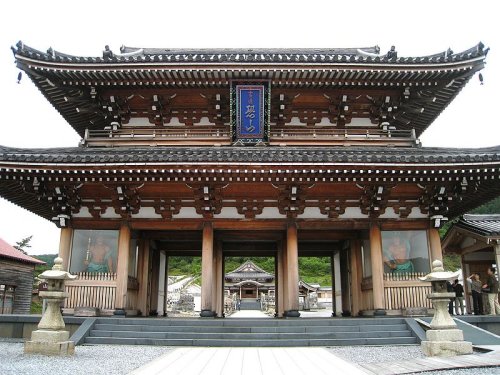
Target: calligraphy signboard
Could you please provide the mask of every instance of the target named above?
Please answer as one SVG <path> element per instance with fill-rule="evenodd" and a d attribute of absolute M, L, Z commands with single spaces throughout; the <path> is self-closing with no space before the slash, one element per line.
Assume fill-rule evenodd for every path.
<path fill-rule="evenodd" d="M 268 142 L 269 136 L 269 97 L 269 82 L 250 82 L 242 83 L 233 81 L 231 89 L 231 127 L 233 144 L 258 144 Z"/>

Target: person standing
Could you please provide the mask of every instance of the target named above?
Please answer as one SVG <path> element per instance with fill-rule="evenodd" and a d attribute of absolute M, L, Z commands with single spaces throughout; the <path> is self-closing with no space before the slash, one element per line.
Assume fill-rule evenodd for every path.
<path fill-rule="evenodd" d="M 500 305 L 498 302 L 498 282 L 495 276 L 495 268 L 489 267 L 487 271 L 488 276 L 486 284 L 483 285 L 483 288 L 487 290 L 488 300 L 490 307 L 490 311 L 489 315 L 493 315 L 500 314 Z"/>
<path fill-rule="evenodd" d="M 472 297 L 474 315 L 482 315 L 483 313 L 482 289 L 482 284 L 478 274 L 471 274 L 467 279 L 470 285 Z"/>
<path fill-rule="evenodd" d="M 456 279 L 453 284 L 453 289 L 455 293 L 455 314 L 457 315 L 464 315 L 464 303 L 463 305 L 464 299 L 464 295 L 463 297 L 464 291 L 463 286 L 459 283 L 458 279 Z M 460 306 L 460 310 L 461 314 L 459 312 L 459 308 Z"/>

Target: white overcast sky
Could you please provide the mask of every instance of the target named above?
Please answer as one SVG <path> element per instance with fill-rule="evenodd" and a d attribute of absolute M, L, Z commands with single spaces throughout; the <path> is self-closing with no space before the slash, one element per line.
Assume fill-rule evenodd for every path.
<path fill-rule="evenodd" d="M 15 82 L 18 74 L 10 47 L 21 39 L 25 44 L 44 51 L 50 47 L 61 52 L 78 55 L 99 56 L 107 43 L 117 53 L 121 45 L 137 47 L 205 48 L 212 47 L 359 47 L 379 45 L 384 53 L 394 44 L 400 56 L 427 55 L 443 51 L 450 47 L 456 52 L 467 49 L 482 41 L 491 48 L 483 74 L 484 85 L 480 85 L 477 75 L 421 137 L 424 147 L 486 147 L 500 144 L 500 131 L 497 110 L 500 84 L 500 52 L 498 11 L 494 1 L 316 1 L 273 0 L 235 1 L 94 1 L 29 1 L 4 1 L 0 2 L 0 145 L 15 147 L 68 147 L 78 145 L 79 137 L 25 76 L 19 85 Z M 0 198 L 0 237 L 11 244 L 33 234 L 31 254 L 57 253 L 59 240 L 59 229 L 53 224 Z"/>

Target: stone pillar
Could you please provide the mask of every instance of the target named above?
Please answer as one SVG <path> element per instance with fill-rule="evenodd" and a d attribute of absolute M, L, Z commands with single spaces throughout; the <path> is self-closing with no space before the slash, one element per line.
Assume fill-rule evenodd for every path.
<path fill-rule="evenodd" d="M 128 277 L 129 255 L 130 242 L 131 232 L 128 223 L 123 223 L 120 228 L 118 246 L 117 276 L 116 283 L 115 310 L 115 315 L 125 315 L 125 310 L 127 306 L 127 295 Z"/>
<path fill-rule="evenodd" d="M 296 223 L 289 223 L 287 230 L 287 242 L 286 257 L 288 281 L 288 308 L 286 311 L 286 317 L 300 317 L 299 308 L 299 281 L 298 258 L 298 240 Z"/>
<path fill-rule="evenodd" d="M 442 261 L 443 256 L 442 253 L 441 242 L 438 230 L 435 228 L 429 228 L 428 231 L 430 249 L 430 253 L 431 261 L 438 260 Z"/>
<path fill-rule="evenodd" d="M 60 237 L 59 252 L 58 256 L 63 259 L 63 265 L 62 263 L 63 270 L 69 271 L 68 267 L 71 251 L 71 245 L 73 233 L 73 228 L 61 228 Z"/>
<path fill-rule="evenodd" d="M 342 316 L 346 317 L 351 316 L 350 299 L 349 276 L 349 270 L 348 249 L 340 249 L 340 263 L 341 273 L 340 277 L 341 285 L 342 312 Z"/>
<path fill-rule="evenodd" d="M 360 240 L 352 240 L 351 243 L 350 263 L 351 275 L 351 288 L 352 304 L 352 308 L 351 312 L 353 316 L 357 316 L 360 310 L 361 294 L 362 269 L 360 268 L 361 262 L 361 245 Z"/>
<path fill-rule="evenodd" d="M 164 316 L 166 313 L 166 278 L 167 256 L 163 250 L 159 252 L 159 260 L 158 287 L 158 303 L 157 312 L 159 316 Z"/>
<path fill-rule="evenodd" d="M 200 317 L 215 317 L 214 308 L 214 304 L 212 300 L 213 267 L 214 258 L 213 243 L 213 228 L 211 223 L 204 223 L 203 229 L 202 250 L 202 279 L 201 302 L 201 310 Z"/>
<path fill-rule="evenodd" d="M 150 260 L 150 253 L 149 240 L 142 239 L 139 253 L 138 266 L 139 273 L 138 274 L 139 287 L 138 296 L 138 308 L 141 312 L 143 316 L 147 316 L 149 314 L 148 297 L 149 270 Z"/>
<path fill-rule="evenodd" d="M 383 274 L 384 270 L 383 265 L 382 246 L 381 231 L 378 223 L 372 223 L 370 227 L 370 242 L 371 256 L 372 274 L 373 296 L 375 315 L 386 315 L 384 297 L 384 285 Z"/>

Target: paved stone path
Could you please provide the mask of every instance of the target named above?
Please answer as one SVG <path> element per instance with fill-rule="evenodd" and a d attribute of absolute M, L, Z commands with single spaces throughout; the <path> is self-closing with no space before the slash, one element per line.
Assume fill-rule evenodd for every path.
<path fill-rule="evenodd" d="M 298 347 L 294 348 L 178 348 L 133 371 L 130 375 L 192 375 L 205 374 L 238 375 L 302 375 L 306 374 L 325 375 L 334 373 L 354 375 L 361 374 L 381 375 L 398 374 L 408 374 L 417 372 L 456 369 L 461 368 L 500 367 L 500 351 L 483 354 L 468 355 L 446 358 L 442 357 L 422 358 L 393 362 L 360 364 L 356 365 L 344 360 L 322 348 Z"/>
<path fill-rule="evenodd" d="M 334 373 L 351 375 L 366 374 L 366 372 L 352 364 L 330 353 L 322 348 L 179 348 L 130 373 L 134 375 L 196 375 L 200 374 L 241 375 L 302 375 L 306 374 L 325 375 Z"/>

